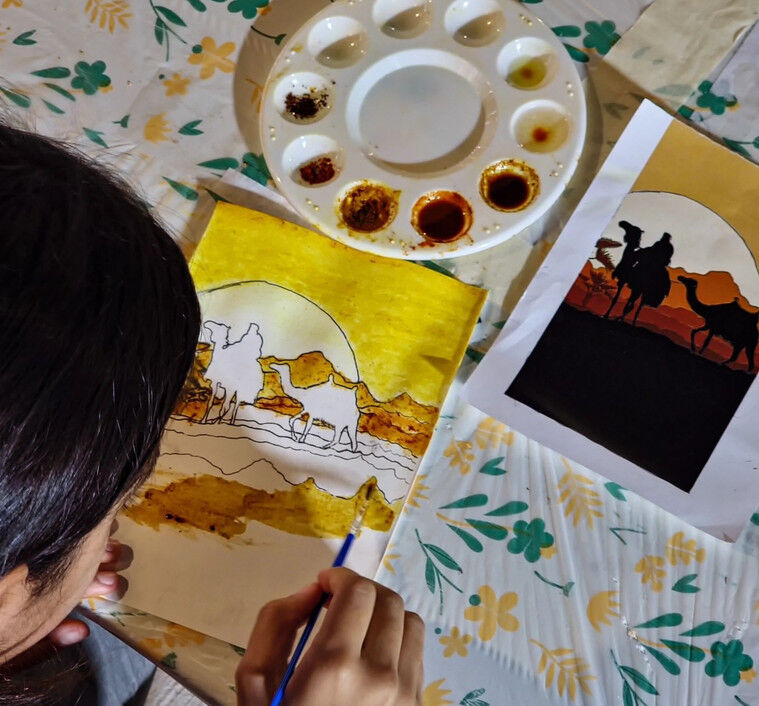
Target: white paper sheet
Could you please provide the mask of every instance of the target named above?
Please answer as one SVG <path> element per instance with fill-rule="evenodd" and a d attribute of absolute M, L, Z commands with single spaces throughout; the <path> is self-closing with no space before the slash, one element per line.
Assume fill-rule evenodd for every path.
<path fill-rule="evenodd" d="M 468 402 L 539 441 L 649 499 L 695 525 L 718 536 L 735 536 L 759 503 L 758 447 L 753 437 L 759 402 L 759 387 L 751 383 L 704 466 L 689 493 L 558 420 L 562 414 L 542 413 L 506 393 L 523 368 L 592 254 L 600 237 L 616 236 L 622 246 L 622 232 L 616 221 L 626 214 L 623 202 L 674 120 L 651 102 L 643 103 L 572 216 L 556 244 L 492 348 L 465 387 Z M 759 191 L 759 169 L 678 123 L 677 132 L 685 132 L 685 148 L 671 166 L 673 175 L 687 169 L 707 171 L 711 163 L 722 172 L 716 180 L 724 186 L 724 194 L 714 195 L 727 206 L 715 216 L 729 220 L 729 215 L 755 207 Z M 759 282 L 756 270 L 757 230 L 749 226 L 741 232 L 726 227 L 737 239 L 721 234 L 706 234 L 712 240 L 692 248 L 676 248 L 669 271 L 676 280 L 678 266 L 687 273 L 730 269 L 747 309 L 759 304 L 758 295 L 750 292 Z M 656 227 L 667 220 L 667 210 L 654 207 L 647 212 L 638 207 L 637 214 L 644 226 L 643 246 L 663 235 Z M 711 399 L 698 397 L 700 379 L 693 379 L 689 389 L 680 391 L 691 396 L 701 415 L 710 416 Z M 673 242 L 698 226 L 698 220 L 678 223 Z M 634 427 L 626 430 L 640 448 L 651 442 Z M 604 395 L 604 380 L 598 380 L 595 389 L 587 389 L 587 395 Z M 740 265 L 730 253 L 733 248 L 745 248 Z M 622 414 L 612 423 L 624 428 L 630 421 Z M 702 208 L 705 219 L 711 210 L 696 201 L 694 208 Z M 573 402 L 564 400 L 557 403 L 571 409 Z M 657 412 L 655 400 L 650 400 L 652 415 Z M 733 173 L 737 170 L 753 178 L 745 179 Z M 568 351 L 556 350 L 556 356 L 565 356 Z M 616 316 L 627 296 L 623 293 Z M 658 189 L 678 193 L 676 187 Z M 674 282 L 672 291 L 684 285 Z M 687 175 L 697 181 L 699 174 Z"/>

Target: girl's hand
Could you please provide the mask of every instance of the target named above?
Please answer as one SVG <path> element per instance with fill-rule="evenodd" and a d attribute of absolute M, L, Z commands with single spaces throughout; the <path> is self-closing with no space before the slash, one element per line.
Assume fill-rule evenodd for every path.
<path fill-rule="evenodd" d="M 299 627 L 305 623 L 324 591 L 332 596 L 322 626 L 298 665 L 287 689 L 284 703 L 291 706 L 422 706 L 424 624 L 418 615 L 405 611 L 403 600 L 394 592 L 347 569 L 338 568 L 323 571 L 315 583 L 288 597 L 271 602 L 262 609 L 253 630 L 246 653 L 239 665 L 236 674 L 238 706 L 268 706 L 283 676 Z"/>
<path fill-rule="evenodd" d="M 58 648 L 72 645 L 80 642 L 89 636 L 89 628 L 82 620 L 66 618 L 45 637 L 34 645 L 3 665 L 3 670 L 11 673 L 27 668 L 52 656 Z M 110 540 L 107 545 L 98 570 L 93 580 L 86 590 L 82 598 L 87 598 L 110 595 L 117 590 L 119 577 L 115 570 L 124 568 L 124 558 L 127 553 L 117 540 Z"/>
<path fill-rule="evenodd" d="M 116 540 L 111 539 L 106 546 L 98 571 L 82 597 L 82 599 L 105 596 L 116 592 L 119 578 L 115 568 L 119 567 L 124 547 Z M 59 647 L 72 645 L 82 641 L 89 636 L 89 629 L 83 621 L 72 619 L 66 619 L 50 632 L 46 639 L 54 646 Z"/>

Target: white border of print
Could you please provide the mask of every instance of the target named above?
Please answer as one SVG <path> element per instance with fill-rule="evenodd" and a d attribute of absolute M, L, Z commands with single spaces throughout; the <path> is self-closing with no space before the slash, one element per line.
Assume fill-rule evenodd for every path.
<path fill-rule="evenodd" d="M 720 538 L 735 538 L 759 504 L 759 445 L 756 440 L 759 415 L 759 386 L 752 384 L 692 489 L 687 493 L 581 435 L 504 394 L 520 370 L 567 294 L 598 238 L 614 215 L 674 118 L 648 101 L 644 101 L 617 143 L 491 349 L 465 386 L 464 395 L 470 404 L 503 421 L 537 441 L 611 479 L 694 525 Z"/>

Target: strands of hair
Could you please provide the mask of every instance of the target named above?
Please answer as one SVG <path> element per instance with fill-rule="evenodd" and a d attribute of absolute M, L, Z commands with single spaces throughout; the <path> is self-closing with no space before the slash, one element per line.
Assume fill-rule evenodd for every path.
<path fill-rule="evenodd" d="M 0 577 L 19 565 L 28 565 L 30 581 L 38 594 L 54 587 L 83 538 L 150 473 L 163 429 L 192 362 L 200 325 L 198 302 L 184 258 L 173 240 L 124 182 L 76 151 L 35 134 L 0 122 L 0 210 L 3 214 L 3 247 L 0 257 L 0 547 Z M 0 701 L 6 698 L 0 681 Z"/>

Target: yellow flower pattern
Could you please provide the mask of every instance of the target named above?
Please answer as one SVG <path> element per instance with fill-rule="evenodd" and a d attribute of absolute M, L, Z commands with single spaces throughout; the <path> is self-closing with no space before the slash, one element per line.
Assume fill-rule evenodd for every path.
<path fill-rule="evenodd" d="M 263 86 L 258 82 L 247 77 L 244 81 L 252 86 L 250 103 L 256 107 L 256 112 L 260 113 L 261 109 L 261 99 L 263 92 Z M 265 9 L 269 9 L 268 5 Z"/>
<path fill-rule="evenodd" d="M 17 7 L 23 7 L 23 0 L 2 0 L 2 8 Z"/>
<path fill-rule="evenodd" d="M 495 636 L 498 627 L 509 632 L 514 632 L 519 629 L 520 623 L 518 619 L 510 613 L 518 604 L 518 595 L 512 592 L 506 593 L 499 597 L 491 586 L 485 585 L 480 587 L 477 595 L 470 598 L 471 605 L 465 609 L 464 616 L 467 620 L 480 623 L 478 634 L 479 638 L 485 642 L 490 641 Z"/>
<path fill-rule="evenodd" d="M 604 514 L 598 509 L 603 504 L 597 491 L 593 489 L 593 481 L 587 477 L 575 472 L 567 460 L 562 458 L 563 463 L 567 471 L 558 482 L 558 489 L 560 493 L 559 499 L 561 503 L 565 503 L 565 517 L 573 517 L 573 526 L 577 526 L 581 520 L 585 520 L 589 529 L 593 529 L 594 518 L 600 518 Z"/>
<path fill-rule="evenodd" d="M 478 426 L 474 436 L 477 446 L 481 449 L 493 448 L 503 444 L 508 446 L 513 443 L 514 436 L 514 432 L 508 429 L 506 425 L 492 418 L 488 417 L 481 422 Z"/>
<path fill-rule="evenodd" d="M 147 122 L 143 131 L 143 135 L 146 140 L 153 143 L 157 143 L 169 140 L 168 136 L 171 129 L 171 126 L 165 118 L 165 113 L 161 113 L 151 117 Z"/>
<path fill-rule="evenodd" d="M 395 575 L 395 568 L 392 563 L 393 560 L 400 558 L 401 554 L 393 552 L 394 543 L 389 543 L 382 559 L 382 563 L 385 569 L 391 573 Z"/>
<path fill-rule="evenodd" d="M 587 617 L 595 631 L 601 632 L 601 625 L 612 626 L 611 617 L 620 617 L 620 613 L 616 609 L 621 607 L 620 603 L 615 600 L 619 593 L 618 591 L 604 591 L 595 594 L 589 601 L 586 610 Z"/>
<path fill-rule="evenodd" d="M 202 80 L 211 78 L 215 73 L 217 69 L 222 72 L 227 73 L 233 73 L 235 66 L 235 62 L 227 57 L 234 51 L 236 46 L 234 42 L 230 41 L 224 43 L 218 46 L 213 38 L 206 36 L 201 40 L 200 44 L 193 46 L 192 51 L 187 60 L 190 64 L 201 66 L 199 75 Z"/>
<path fill-rule="evenodd" d="M 416 476 L 408 495 L 405 504 L 404 502 L 403 513 L 409 513 L 408 507 L 419 508 L 421 502 L 428 499 L 428 496 L 424 494 L 424 491 L 430 490 L 430 486 L 426 485 L 424 481 L 427 477 L 426 473 Z"/>
<path fill-rule="evenodd" d="M 161 654 L 166 648 L 171 649 L 191 645 L 202 645 L 206 638 L 205 635 L 180 625 L 168 621 L 162 635 L 158 637 L 147 637 L 140 640 L 139 645 L 144 649 L 154 654 Z"/>
<path fill-rule="evenodd" d="M 440 636 L 439 641 L 445 648 L 443 655 L 446 659 L 452 657 L 454 654 L 463 657 L 468 656 L 468 650 L 467 646 L 473 639 L 471 635 L 465 634 L 461 634 L 458 627 L 453 627 L 449 636 Z"/>
<path fill-rule="evenodd" d="M 672 566 L 676 566 L 680 563 L 687 566 L 694 560 L 699 564 L 704 561 L 706 554 L 706 549 L 697 547 L 696 539 L 685 540 L 683 532 L 678 532 L 671 537 L 667 543 L 665 550 L 666 556 L 669 562 Z"/>
<path fill-rule="evenodd" d="M 641 574 L 641 581 L 643 584 L 650 583 L 652 592 L 661 592 L 663 588 L 663 583 L 661 579 L 666 575 L 666 571 L 664 570 L 665 562 L 664 558 L 659 556 L 647 555 L 637 562 L 634 568 L 635 572 Z"/>
<path fill-rule="evenodd" d="M 169 97 L 176 95 L 181 95 L 183 96 L 187 94 L 187 88 L 191 82 L 191 79 L 185 77 L 178 73 L 174 73 L 171 78 L 167 78 L 162 82 L 166 90 L 165 95 Z"/>
<path fill-rule="evenodd" d="M 583 693 L 590 696 L 592 692 L 587 682 L 597 678 L 588 673 L 589 667 L 582 659 L 574 655 L 574 650 L 570 648 L 559 648 L 552 650 L 532 638 L 530 642 L 540 648 L 542 653 L 537 670 L 539 674 L 545 673 L 545 689 L 550 689 L 554 683 L 554 679 L 557 675 L 556 686 L 560 697 L 566 692 L 573 703 L 576 699 L 578 684 Z"/>
<path fill-rule="evenodd" d="M 84 10 L 89 16 L 89 21 L 103 29 L 108 29 L 109 33 L 113 34 L 117 27 L 128 29 L 128 20 L 132 17 L 128 0 L 87 0 Z"/>
<path fill-rule="evenodd" d="M 454 703 L 446 698 L 451 693 L 451 689 L 443 689 L 444 677 L 427 685 L 422 694 L 422 706 L 447 706 Z"/>
<path fill-rule="evenodd" d="M 444 452 L 444 456 L 450 459 L 449 463 L 452 468 L 457 467 L 462 475 L 466 475 L 471 472 L 471 463 L 474 459 L 474 454 L 472 450 L 473 446 L 472 442 L 466 441 L 457 441 L 454 438 Z"/>

